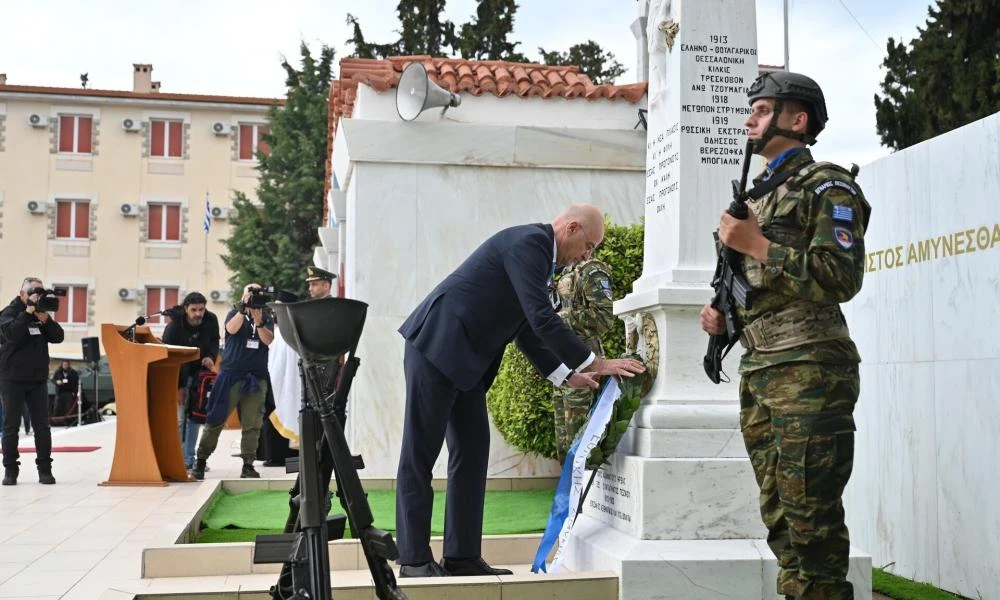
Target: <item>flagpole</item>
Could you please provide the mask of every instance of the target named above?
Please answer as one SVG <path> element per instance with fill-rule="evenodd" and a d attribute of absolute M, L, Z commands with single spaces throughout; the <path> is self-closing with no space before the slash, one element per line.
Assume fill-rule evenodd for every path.
<path fill-rule="evenodd" d="M 208 279 L 208 250 L 211 213 L 209 203 L 209 192 L 206 190 L 205 201 L 205 212 L 203 228 L 205 232 L 204 252 L 203 259 L 203 289 L 207 290 L 209 286 Z"/>
<path fill-rule="evenodd" d="M 784 70 L 789 72 L 789 28 L 789 0 L 784 0 L 783 3 L 784 11 L 783 9 L 784 17 Z"/>

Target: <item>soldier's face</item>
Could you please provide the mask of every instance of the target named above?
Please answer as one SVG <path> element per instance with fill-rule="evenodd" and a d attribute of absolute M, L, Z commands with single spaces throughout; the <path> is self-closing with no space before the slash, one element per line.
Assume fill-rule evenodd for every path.
<path fill-rule="evenodd" d="M 331 295 L 332 283 L 325 280 L 316 280 L 308 282 L 310 298 L 315 299 L 324 298 Z"/>
<path fill-rule="evenodd" d="M 770 124 L 773 117 L 774 99 L 758 99 L 751 107 L 751 112 L 745 122 L 750 139 L 754 140 L 761 139 Z"/>

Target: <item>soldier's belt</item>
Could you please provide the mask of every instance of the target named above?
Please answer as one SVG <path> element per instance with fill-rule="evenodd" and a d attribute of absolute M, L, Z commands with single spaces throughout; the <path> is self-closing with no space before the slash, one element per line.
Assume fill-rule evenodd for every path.
<path fill-rule="evenodd" d="M 809 343 L 849 338 L 849 330 L 838 305 L 820 305 L 804 302 L 797 302 L 777 311 L 766 313 L 744 327 L 740 339 L 741 344 L 747 349 L 768 352 L 786 350 Z"/>

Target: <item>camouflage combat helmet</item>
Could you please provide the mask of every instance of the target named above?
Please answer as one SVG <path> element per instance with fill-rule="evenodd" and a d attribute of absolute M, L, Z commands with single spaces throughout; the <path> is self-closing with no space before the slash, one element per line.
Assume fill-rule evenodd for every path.
<path fill-rule="evenodd" d="M 760 150 L 775 134 L 801 140 L 807 144 L 815 144 L 817 135 L 825 128 L 828 117 L 824 96 L 821 88 L 814 80 L 802 74 L 782 71 L 761 74 L 748 89 L 748 101 L 751 106 L 757 99 L 768 98 L 775 99 L 774 115 L 768 128 L 758 145 Z M 804 135 L 777 127 L 777 117 L 781 111 L 784 99 L 792 99 L 805 103 L 809 112 L 809 121 L 808 130 Z"/>

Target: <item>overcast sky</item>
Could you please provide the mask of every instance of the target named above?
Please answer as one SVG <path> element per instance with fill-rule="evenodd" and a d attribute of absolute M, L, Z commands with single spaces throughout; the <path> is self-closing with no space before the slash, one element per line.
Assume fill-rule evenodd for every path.
<path fill-rule="evenodd" d="M 79 73 L 89 72 L 90 88 L 132 89 L 132 62 L 153 63 L 155 80 L 160 80 L 164 92 L 280 97 L 284 95 L 280 56 L 297 59 L 300 39 L 318 49 L 321 44 L 334 45 L 340 57 L 348 55 L 346 13 L 357 15 L 370 42 L 394 40 L 396 0 L 284 0 L 275 3 L 258 0 L 115 0 L 15 2 L 4 0 L 0 42 L 0 72 L 7 73 L 9 84 L 64 86 L 79 86 Z M 809 74 L 824 87 L 831 119 L 815 150 L 816 158 L 863 164 L 888 153 L 876 135 L 873 97 L 883 76 L 880 67 L 887 38 L 911 40 L 925 20 L 930 0 L 790 0 L 790 68 Z M 637 0 L 520 0 L 513 39 L 522 42 L 521 51 L 536 59 L 538 47 L 564 50 L 573 44 L 593 38 L 630 69 L 617 83 L 635 82 L 636 43 L 629 27 L 637 13 Z M 778 65 L 783 61 L 782 0 L 757 0 L 758 55 L 762 63 Z M 446 17 L 461 24 L 475 13 L 476 0 L 448 0 Z"/>

